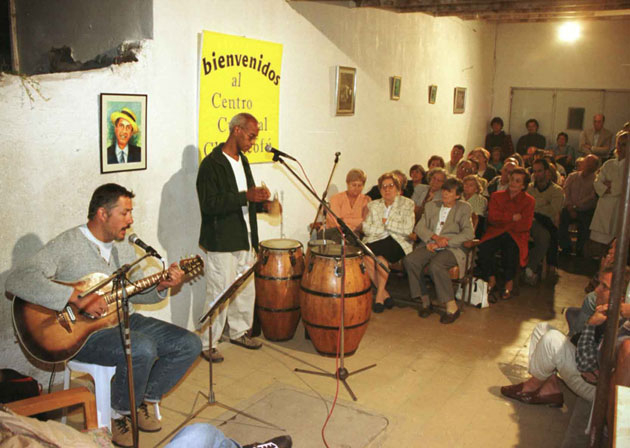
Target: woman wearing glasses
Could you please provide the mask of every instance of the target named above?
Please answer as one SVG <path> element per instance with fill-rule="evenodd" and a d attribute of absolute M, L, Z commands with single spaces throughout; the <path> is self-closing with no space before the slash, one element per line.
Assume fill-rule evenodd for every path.
<path fill-rule="evenodd" d="M 414 201 L 400 195 L 401 189 L 400 179 L 389 171 L 378 178 L 378 185 L 382 198 L 368 203 L 368 214 L 363 224 L 364 241 L 382 263 L 396 263 L 412 250 L 412 244 L 408 237 L 413 230 L 414 220 Z M 384 308 L 392 309 L 393 301 L 385 290 L 388 274 L 369 257 L 364 258 L 367 268 L 367 272 L 377 289 L 373 310 L 376 314 L 383 312 Z"/>

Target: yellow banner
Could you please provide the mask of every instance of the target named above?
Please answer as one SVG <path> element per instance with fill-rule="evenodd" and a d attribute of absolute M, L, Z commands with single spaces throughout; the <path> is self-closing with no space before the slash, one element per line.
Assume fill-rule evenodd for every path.
<path fill-rule="evenodd" d="M 270 162 L 274 155 L 263 151 L 267 144 L 277 148 L 279 139 L 279 101 L 280 75 L 282 56 L 282 45 L 280 44 L 212 32 L 203 31 L 200 66 L 199 107 L 199 145 L 200 159 L 204 158 L 219 144 L 226 141 L 229 134 L 228 126 L 232 117 L 241 112 L 251 113 L 259 122 L 260 130 L 257 141 L 247 154 L 250 163 Z"/>

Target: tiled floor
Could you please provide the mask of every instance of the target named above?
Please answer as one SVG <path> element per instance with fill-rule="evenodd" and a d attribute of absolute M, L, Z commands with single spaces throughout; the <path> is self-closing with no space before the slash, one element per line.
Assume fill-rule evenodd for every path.
<path fill-rule="evenodd" d="M 561 444 L 575 398 L 569 390 L 565 392 L 565 405 L 562 409 L 528 406 L 500 397 L 499 387 L 527 377 L 527 348 L 530 331 L 540 321 L 552 321 L 563 330 L 567 328 L 562 311 L 566 306 L 577 306 L 581 303 L 587 276 L 569 272 L 575 269 L 588 272 L 595 268 L 590 263 L 562 260 L 557 284 L 547 281 L 534 288 L 522 285 L 519 296 L 483 310 L 467 307 L 459 320 L 452 325 L 440 325 L 437 314 L 421 320 L 412 308 L 394 308 L 372 318 L 357 353 L 346 359 L 346 367 L 351 371 L 376 362 L 377 367 L 348 378 L 349 383 L 359 399 L 358 406 L 387 418 L 389 423 L 384 431 L 369 447 L 556 447 Z M 305 340 L 301 324 L 294 339 L 284 343 L 274 343 L 257 351 L 250 351 L 228 344 L 220 346 L 226 360 L 214 368 L 215 392 L 218 400 L 236 408 L 247 399 L 272 385 L 286 385 L 329 398 L 335 395 L 335 380 L 293 372 L 295 367 L 309 368 L 272 348 L 276 348 L 329 371 L 334 371 L 334 360 L 317 355 L 310 342 Z M 157 434 L 141 434 L 141 446 L 153 446 L 177 425 L 192 408 L 197 391 L 208 388 L 208 364 L 200 359 L 186 377 L 162 402 L 164 429 Z M 198 420 L 220 425 L 218 418 L 225 410 L 215 406 L 204 411 Z M 338 399 L 350 403 L 350 398 L 342 386 Z"/>

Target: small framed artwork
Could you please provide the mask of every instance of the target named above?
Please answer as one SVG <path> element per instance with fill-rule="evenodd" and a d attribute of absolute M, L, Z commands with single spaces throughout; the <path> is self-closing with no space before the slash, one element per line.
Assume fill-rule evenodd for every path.
<path fill-rule="evenodd" d="M 147 168 L 147 94 L 119 94 L 101 93 L 100 98 L 100 146 L 101 174 L 125 171 L 143 170 Z"/>
<path fill-rule="evenodd" d="M 436 100 L 437 92 L 437 85 L 430 85 L 429 88 L 429 93 L 428 100 L 429 104 L 435 104 Z"/>
<path fill-rule="evenodd" d="M 336 115 L 354 115 L 355 110 L 356 92 L 356 68 L 349 67 L 337 66 L 336 89 Z"/>
<path fill-rule="evenodd" d="M 399 76 L 393 76 L 391 79 L 390 99 L 394 100 L 398 100 L 400 99 L 401 87 L 401 77 Z"/>
<path fill-rule="evenodd" d="M 453 113 L 458 114 L 464 113 L 465 111 L 466 88 L 456 87 L 454 90 L 454 98 Z"/>

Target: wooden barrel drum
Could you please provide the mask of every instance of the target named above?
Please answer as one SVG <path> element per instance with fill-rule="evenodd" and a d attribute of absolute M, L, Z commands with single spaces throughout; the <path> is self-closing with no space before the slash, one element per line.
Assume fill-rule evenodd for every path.
<path fill-rule="evenodd" d="M 256 300 L 256 312 L 265 338 L 272 341 L 285 341 L 293 337 L 300 318 L 299 287 L 304 269 L 304 260 L 302 245 L 299 241 L 288 239 L 269 239 L 261 242 L 255 274 Z"/>
<path fill-rule="evenodd" d="M 335 356 L 337 349 L 337 333 L 339 329 L 341 312 L 340 304 L 341 290 L 341 245 L 326 245 L 311 248 L 311 254 L 302 279 L 300 290 L 300 303 L 303 322 L 316 350 L 324 356 Z M 355 352 L 366 330 L 371 311 L 372 296 L 371 283 L 365 269 L 360 249 L 348 245 L 346 251 L 344 348 L 345 355 L 350 356 Z"/>

